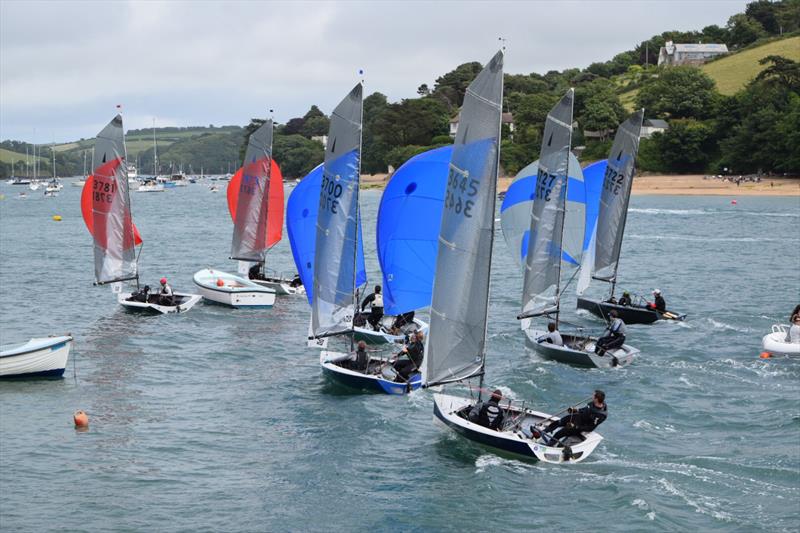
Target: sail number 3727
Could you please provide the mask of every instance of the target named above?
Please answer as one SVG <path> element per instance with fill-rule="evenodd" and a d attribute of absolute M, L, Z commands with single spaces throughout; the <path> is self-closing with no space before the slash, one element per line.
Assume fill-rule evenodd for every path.
<path fill-rule="evenodd" d="M 477 195 L 480 182 L 475 179 L 469 179 L 466 177 L 461 177 L 456 173 L 451 171 L 448 177 L 448 182 L 445 201 L 444 208 L 469 218 L 473 216 L 472 211 L 475 202 L 473 198 Z"/>

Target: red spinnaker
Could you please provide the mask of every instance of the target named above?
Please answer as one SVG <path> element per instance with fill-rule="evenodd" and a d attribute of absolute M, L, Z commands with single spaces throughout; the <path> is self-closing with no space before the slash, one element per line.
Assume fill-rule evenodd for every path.
<path fill-rule="evenodd" d="M 281 240 L 284 214 L 284 196 L 282 175 L 279 167 L 273 158 L 271 162 L 270 175 L 270 184 L 268 194 L 267 237 L 267 247 L 271 247 Z M 236 221 L 236 211 L 243 172 L 243 168 L 239 168 L 230 181 L 227 188 L 227 200 L 229 212 L 233 221 Z"/>
<path fill-rule="evenodd" d="M 102 202 L 93 203 L 94 174 L 87 176 L 81 195 L 81 210 L 84 221 L 89 232 L 94 238 L 97 243 L 105 249 L 107 246 L 107 237 L 104 224 L 102 222 L 107 212 Z M 122 161 L 115 160 L 102 165 L 95 170 L 98 176 L 113 177 L 116 169 Z M 141 245 L 143 241 L 138 230 L 133 223 L 133 230 L 135 245 Z M 97 228 L 99 230 L 95 233 L 95 220 L 98 220 Z"/>

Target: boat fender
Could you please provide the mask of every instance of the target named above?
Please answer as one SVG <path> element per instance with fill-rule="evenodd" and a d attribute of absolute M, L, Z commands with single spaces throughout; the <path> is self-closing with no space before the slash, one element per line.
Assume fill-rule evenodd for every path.
<path fill-rule="evenodd" d="M 216 282 L 216 284 L 218 287 L 222 287 L 224 286 L 224 282 L 223 279 L 219 278 L 218 278 Z"/>
<path fill-rule="evenodd" d="M 73 418 L 74 424 L 76 429 L 84 429 L 82 430 L 88 429 L 89 419 L 88 421 L 88 416 L 83 410 L 79 410 L 74 413 Z"/>

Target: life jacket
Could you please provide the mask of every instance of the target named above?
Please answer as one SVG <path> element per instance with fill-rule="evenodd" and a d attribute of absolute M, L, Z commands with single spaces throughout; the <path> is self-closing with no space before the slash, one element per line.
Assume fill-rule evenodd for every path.
<path fill-rule="evenodd" d="M 383 309 L 384 306 L 383 301 L 383 297 L 381 293 L 374 293 L 374 298 L 371 303 L 371 308 L 379 308 Z"/>
<path fill-rule="evenodd" d="M 492 429 L 497 429 L 502 421 L 503 415 L 498 403 L 490 400 L 484 404 L 480 411 L 478 419 L 479 424 Z"/>

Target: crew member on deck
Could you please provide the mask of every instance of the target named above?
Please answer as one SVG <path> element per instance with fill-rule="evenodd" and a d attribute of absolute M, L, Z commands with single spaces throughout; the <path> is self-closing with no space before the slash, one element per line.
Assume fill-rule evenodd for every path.
<path fill-rule="evenodd" d="M 504 418 L 504 414 L 499 404 L 502 399 L 502 392 L 496 389 L 492 394 L 490 400 L 484 403 L 478 404 L 470 410 L 469 417 L 470 421 L 493 430 L 501 430 Z"/>
<path fill-rule="evenodd" d="M 545 430 L 551 437 L 548 443 L 549 446 L 553 446 L 560 439 L 571 436 L 579 436 L 584 432 L 591 432 L 607 418 L 607 406 L 605 402 L 605 395 L 603 391 L 599 390 L 595 390 L 592 401 L 582 408 L 578 409 L 571 407 L 567 410 L 569 414 L 556 421 L 549 424 Z M 533 431 L 534 436 L 540 435 L 537 431 Z M 557 429 L 557 433 L 551 433 Z"/>
<path fill-rule="evenodd" d="M 383 316 L 384 307 L 383 302 L 383 298 L 380 285 L 376 285 L 374 292 L 368 295 L 363 301 L 361 307 L 362 312 L 370 304 L 370 313 L 367 320 L 376 332 L 380 329 L 380 322 Z"/>
<path fill-rule="evenodd" d="M 167 278 L 163 277 L 160 280 L 160 289 L 158 301 L 159 301 L 159 305 L 168 306 L 174 306 L 174 296 L 173 291 L 171 287 L 167 282 Z"/>
<path fill-rule="evenodd" d="M 610 322 L 606 330 L 606 335 L 598 339 L 596 343 L 595 351 L 599 356 L 604 356 L 607 351 L 615 350 L 623 345 L 625 341 L 625 335 L 626 331 L 624 322 L 618 316 L 617 310 L 611 310 L 609 313 Z M 614 357 L 614 366 L 616 366 L 616 357 Z"/>
<path fill-rule="evenodd" d="M 563 340 L 560 334 L 556 328 L 556 325 L 553 321 L 548 324 L 548 333 L 538 338 L 536 342 L 547 342 L 559 346 L 564 346 Z"/>
<path fill-rule="evenodd" d="M 257 262 L 248 270 L 248 279 L 264 279 L 261 271 L 262 263 Z"/>
<path fill-rule="evenodd" d="M 407 382 L 412 374 L 420 371 L 424 355 L 424 335 L 422 331 L 417 331 L 412 334 L 412 338 L 411 342 L 402 348 L 401 352 L 394 363 L 393 366 L 403 380 Z"/>
<path fill-rule="evenodd" d="M 408 324 L 412 324 L 415 316 L 415 311 L 412 311 L 405 313 L 400 314 L 396 316 L 394 320 L 390 329 L 390 332 L 395 335 L 398 335 L 402 333 L 402 328 Z"/>
<path fill-rule="evenodd" d="M 623 306 L 628 306 L 632 305 L 632 302 L 630 294 L 628 291 L 624 291 L 622 297 L 618 300 L 618 305 Z"/>
<path fill-rule="evenodd" d="M 649 307 L 663 313 L 666 311 L 666 304 L 661 292 L 658 288 L 653 291 L 654 299 L 654 303 L 647 304 Z"/>

